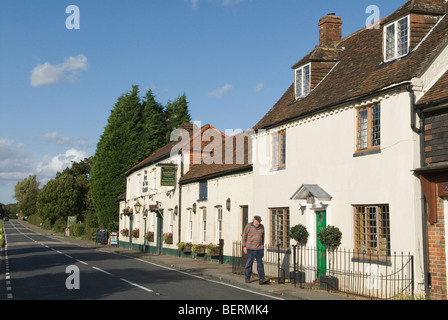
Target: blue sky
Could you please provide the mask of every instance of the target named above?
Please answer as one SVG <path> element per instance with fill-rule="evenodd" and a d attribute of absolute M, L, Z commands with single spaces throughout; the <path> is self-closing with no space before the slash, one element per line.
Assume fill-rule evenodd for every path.
<path fill-rule="evenodd" d="M 36 174 L 43 184 L 69 164 L 94 154 L 98 141 L 117 98 L 131 89 L 132 85 L 139 85 L 142 97 L 150 87 L 162 105 L 185 92 L 193 120 L 212 125 L 221 130 L 249 129 L 258 122 L 282 95 L 293 81 L 293 72 L 291 67 L 318 44 L 318 20 L 330 12 L 334 12 L 343 19 L 343 37 L 364 27 L 367 19 L 371 14 L 365 12 L 368 5 L 377 5 L 381 19 L 399 8 L 406 0 L 346 0 L 342 1 L 318 0 L 312 1 L 290 0 L 104 0 L 0 0 L 0 203 L 13 203 L 14 184 L 31 174 Z M 68 29 L 65 21 L 72 15 L 65 11 L 70 4 L 79 7 L 79 29 Z"/>

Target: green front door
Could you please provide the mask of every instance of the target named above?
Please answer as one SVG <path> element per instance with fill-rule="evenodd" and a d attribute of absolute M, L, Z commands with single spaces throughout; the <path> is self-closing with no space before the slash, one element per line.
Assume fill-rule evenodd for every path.
<path fill-rule="evenodd" d="M 325 210 L 320 212 L 316 212 L 316 238 L 317 247 L 316 245 L 317 250 L 316 255 L 317 253 L 317 277 L 315 277 L 319 280 L 321 276 L 325 276 L 326 274 L 326 249 L 324 245 L 320 242 L 319 237 L 317 237 L 317 235 L 320 231 L 321 230 L 326 228 L 326 214 Z"/>

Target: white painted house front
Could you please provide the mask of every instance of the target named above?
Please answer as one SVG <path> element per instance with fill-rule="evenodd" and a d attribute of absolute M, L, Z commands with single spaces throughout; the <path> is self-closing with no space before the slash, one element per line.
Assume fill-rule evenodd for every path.
<path fill-rule="evenodd" d="M 286 235 L 289 228 L 298 224 L 305 225 L 310 234 L 308 246 L 319 247 L 318 232 L 327 226 L 336 226 L 343 232 L 341 248 L 348 248 L 356 252 L 374 255 L 379 268 L 393 265 L 392 254 L 403 252 L 413 254 L 416 290 L 427 291 L 426 215 L 422 208 L 422 193 L 419 178 L 413 171 L 421 166 L 421 137 L 414 102 L 443 75 L 448 67 L 446 35 L 447 31 L 446 2 L 442 1 L 417 1 L 408 2 L 393 14 L 381 21 L 379 28 L 368 27 L 341 40 L 341 19 L 332 13 L 320 20 L 320 43 L 313 51 L 293 66 L 294 82 L 277 103 L 254 128 L 256 132 L 253 136 L 253 211 L 262 216 L 272 245 L 280 245 L 285 248 L 292 244 Z"/>

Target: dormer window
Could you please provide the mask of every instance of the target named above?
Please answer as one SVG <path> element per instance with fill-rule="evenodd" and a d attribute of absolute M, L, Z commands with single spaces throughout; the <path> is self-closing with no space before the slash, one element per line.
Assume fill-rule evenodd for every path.
<path fill-rule="evenodd" d="M 409 50 L 410 38 L 410 29 L 409 16 L 407 16 L 390 24 L 385 26 L 384 31 L 384 53 L 385 61 L 390 61 L 404 56 L 408 54 Z"/>
<path fill-rule="evenodd" d="M 301 67 L 295 70 L 295 93 L 296 99 L 308 95 L 310 92 L 311 84 L 310 86 L 311 80 L 311 64 L 307 64 L 307 65 Z"/>

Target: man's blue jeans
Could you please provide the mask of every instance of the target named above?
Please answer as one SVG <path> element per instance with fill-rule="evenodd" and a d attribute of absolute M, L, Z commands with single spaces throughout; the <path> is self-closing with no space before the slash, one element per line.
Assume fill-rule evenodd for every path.
<path fill-rule="evenodd" d="M 245 279 L 250 279 L 252 273 L 252 269 L 254 260 L 258 261 L 257 262 L 257 271 L 259 279 L 265 279 L 265 275 L 263 261 L 262 259 L 264 255 L 264 249 L 258 250 L 249 250 L 248 248 L 246 258 L 245 275 Z"/>

